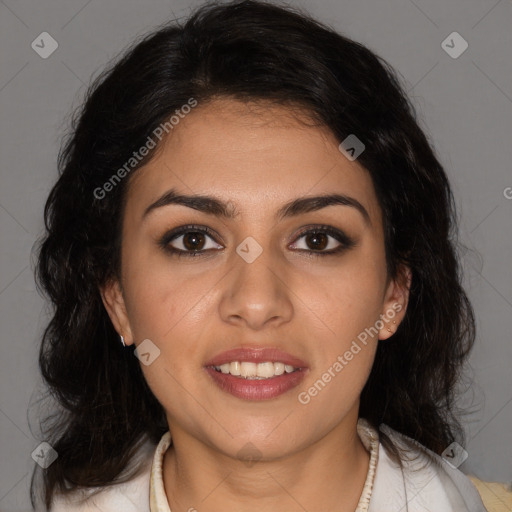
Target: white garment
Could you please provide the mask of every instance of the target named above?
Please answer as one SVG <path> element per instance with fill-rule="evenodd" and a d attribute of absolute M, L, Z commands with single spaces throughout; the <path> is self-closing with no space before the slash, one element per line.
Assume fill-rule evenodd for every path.
<path fill-rule="evenodd" d="M 391 459 L 379 439 L 379 433 L 363 419 L 359 419 L 357 429 L 362 442 L 370 454 L 370 465 L 362 494 L 355 512 L 487 512 L 478 492 L 471 482 L 464 474 L 447 463 L 444 459 L 413 440 L 395 431 L 383 424 L 378 428 L 385 434 L 413 460 L 403 460 L 403 470 Z M 82 503 L 70 498 L 57 497 L 50 512 L 171 512 L 165 495 L 162 473 L 163 456 L 171 442 L 169 431 L 161 439 L 157 447 L 150 445 L 145 448 L 149 454 L 144 471 L 128 483 L 108 486 Z"/>

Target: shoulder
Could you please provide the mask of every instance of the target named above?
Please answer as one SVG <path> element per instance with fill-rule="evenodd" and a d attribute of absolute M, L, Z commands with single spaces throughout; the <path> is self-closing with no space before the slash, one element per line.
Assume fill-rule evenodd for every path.
<path fill-rule="evenodd" d="M 379 443 L 378 461 L 369 512 L 388 509 L 392 510 L 399 506 L 405 512 L 427 512 L 433 510 L 437 512 L 487 512 L 478 492 L 467 476 L 450 464 L 443 458 L 414 440 L 397 432 L 385 425 L 380 425 L 379 430 L 387 435 L 394 445 L 403 453 L 402 462 L 402 468 L 392 460 L 383 444 Z"/>
<path fill-rule="evenodd" d="M 104 487 L 76 491 L 68 495 L 55 495 L 50 512 L 124 512 L 150 512 L 149 499 L 150 480 L 152 456 L 154 452 L 155 446 L 148 443 L 141 451 L 139 460 L 141 468 L 137 476 L 124 483 L 114 484 Z"/>

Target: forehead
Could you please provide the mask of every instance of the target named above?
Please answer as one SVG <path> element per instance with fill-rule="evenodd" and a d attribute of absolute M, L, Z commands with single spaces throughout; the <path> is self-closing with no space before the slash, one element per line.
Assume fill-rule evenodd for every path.
<path fill-rule="evenodd" d="M 214 195 L 235 205 L 238 211 L 249 215 L 259 208 L 278 208 L 280 204 L 298 196 L 334 193 L 340 193 L 352 196 L 364 205 L 373 220 L 380 224 L 380 211 L 370 175 L 357 161 L 350 162 L 338 149 L 338 142 L 330 130 L 313 122 L 303 111 L 261 102 L 244 103 L 229 98 L 199 105 L 179 121 L 162 141 L 153 159 L 134 173 L 130 180 L 127 201 L 133 209 L 142 209 L 167 190 L 175 187 L 184 193 Z"/>

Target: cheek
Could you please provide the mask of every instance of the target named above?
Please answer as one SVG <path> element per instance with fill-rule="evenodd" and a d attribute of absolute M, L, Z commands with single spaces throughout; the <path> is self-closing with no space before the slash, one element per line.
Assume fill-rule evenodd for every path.
<path fill-rule="evenodd" d="M 208 291 L 214 286 L 215 282 L 211 273 L 204 273 L 200 276 L 194 276 L 194 268 L 190 265 L 188 270 L 184 271 L 174 262 L 169 262 L 165 257 L 142 253 L 126 259 L 124 267 L 124 278 L 129 319 L 136 339 L 142 339 L 146 337 L 162 340 L 172 336 L 172 332 L 180 328 L 182 323 L 186 323 L 199 314 L 208 302 Z"/>
<path fill-rule="evenodd" d="M 321 318 L 323 322 L 316 322 L 321 328 L 313 330 L 317 342 L 314 351 L 314 362 L 309 377 L 300 390 L 303 394 L 299 403 L 319 414 L 332 414 L 333 418 L 338 418 L 356 401 L 364 386 L 372 367 L 378 340 L 378 331 L 375 327 L 381 313 L 385 276 L 382 266 L 373 258 L 359 254 L 353 258 L 348 258 L 327 276 L 315 280 L 316 286 L 312 286 L 311 280 L 304 280 L 304 296 L 309 297 L 308 307 L 311 319 Z"/>
<path fill-rule="evenodd" d="M 383 297 L 385 282 L 385 271 L 373 258 L 359 254 L 349 257 L 341 264 L 322 274 L 318 273 L 313 277 L 309 275 L 302 280 L 300 296 L 307 297 L 306 306 L 322 320 L 321 329 L 332 341 L 332 345 L 338 349 L 342 348 L 360 333 L 375 323 L 382 311 Z"/>

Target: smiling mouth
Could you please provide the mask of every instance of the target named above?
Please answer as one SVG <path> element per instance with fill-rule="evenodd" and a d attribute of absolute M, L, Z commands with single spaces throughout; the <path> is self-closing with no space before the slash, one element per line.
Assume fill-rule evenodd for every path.
<path fill-rule="evenodd" d="M 279 361 L 275 362 L 268 361 L 266 362 L 258 363 L 247 361 L 233 361 L 219 365 L 211 366 L 209 367 L 220 373 L 237 377 L 249 380 L 264 380 L 274 378 L 274 377 L 295 372 L 300 369 Z"/>
<path fill-rule="evenodd" d="M 280 366 L 284 363 L 267 362 L 268 366 L 264 363 L 257 364 L 249 363 L 252 366 L 244 366 L 244 362 L 240 362 L 240 375 L 234 375 L 230 373 L 232 363 L 229 363 L 229 372 L 227 367 L 223 365 L 219 366 L 208 366 L 204 368 L 212 380 L 221 391 L 225 393 L 245 401 L 258 401 L 274 399 L 283 395 L 300 384 L 309 370 L 306 368 L 295 368 L 290 366 L 287 371 Z M 257 375 L 258 368 L 254 369 L 255 366 L 260 366 L 260 371 L 267 371 L 268 376 Z M 234 361 L 234 372 L 237 373 L 236 366 L 237 361 Z M 221 366 L 224 366 L 225 373 L 222 371 Z M 277 373 L 276 370 L 274 365 L 277 365 Z M 270 364 L 274 367 L 272 370 Z"/>

